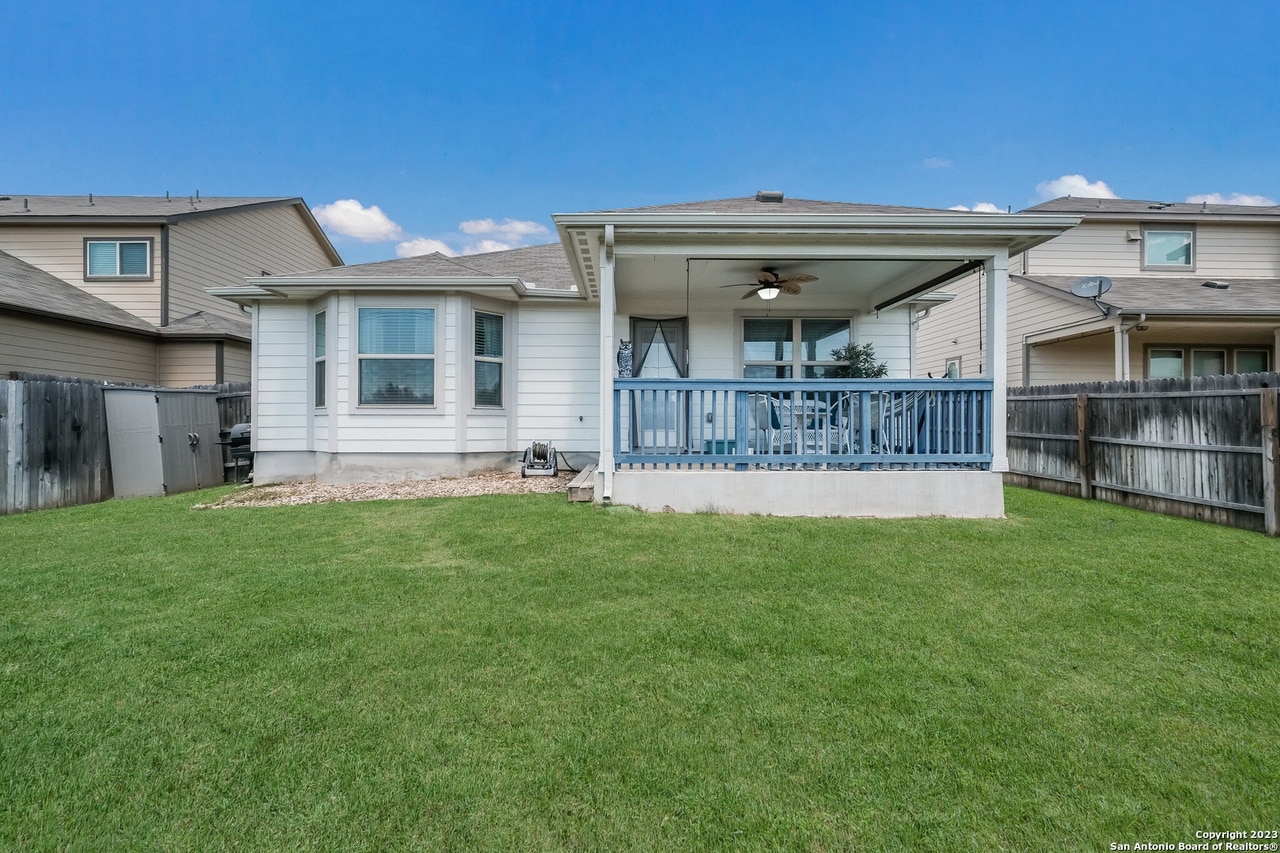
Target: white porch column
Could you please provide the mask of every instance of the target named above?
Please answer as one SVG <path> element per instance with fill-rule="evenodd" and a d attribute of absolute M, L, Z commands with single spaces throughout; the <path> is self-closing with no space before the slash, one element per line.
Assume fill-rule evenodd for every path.
<path fill-rule="evenodd" d="M 986 350 L 988 361 L 988 374 L 993 383 L 992 402 L 992 459 L 991 470 L 995 472 L 1009 471 L 1007 448 L 1007 392 L 1008 352 L 1007 343 L 1008 327 L 1007 308 L 1008 286 L 1008 249 L 1000 249 L 994 256 L 985 262 L 987 308 L 986 312 L 987 330 Z"/>
<path fill-rule="evenodd" d="M 601 403 L 600 436 L 600 454 L 597 472 L 597 502 L 612 500 L 614 464 L 614 413 L 613 380 L 615 372 L 615 351 L 614 316 L 616 308 L 614 242 L 614 225 L 605 225 L 605 234 L 600 256 L 600 329 L 601 351 L 600 397 Z"/>
<path fill-rule="evenodd" d="M 1122 323 L 1117 323 L 1113 330 L 1114 354 L 1114 380 L 1127 380 L 1128 349 L 1127 330 Z"/>

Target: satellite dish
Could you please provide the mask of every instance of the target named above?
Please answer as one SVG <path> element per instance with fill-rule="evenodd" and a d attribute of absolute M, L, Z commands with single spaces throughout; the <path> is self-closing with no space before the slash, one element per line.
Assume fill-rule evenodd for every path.
<path fill-rule="evenodd" d="M 1112 286 L 1112 282 L 1108 277 L 1099 275 L 1081 278 L 1072 283 L 1069 291 L 1077 297 L 1091 299 L 1105 317 L 1109 310 L 1099 303 L 1099 298 L 1110 290 Z"/>
<path fill-rule="evenodd" d="M 1096 299 L 1110 290 L 1112 286 L 1112 282 L 1108 277 L 1099 275 L 1082 278 L 1077 280 L 1071 285 L 1070 290 L 1073 295 L 1083 298 Z"/>

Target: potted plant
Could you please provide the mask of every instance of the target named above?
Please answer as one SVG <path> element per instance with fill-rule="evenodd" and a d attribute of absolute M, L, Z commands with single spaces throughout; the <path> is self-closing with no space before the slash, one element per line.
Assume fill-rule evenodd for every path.
<path fill-rule="evenodd" d="M 829 378 L 885 378 L 888 373 L 887 363 L 876 361 L 873 345 L 869 343 L 860 345 L 851 342 L 832 351 L 832 358 L 838 363 L 825 375 Z"/>

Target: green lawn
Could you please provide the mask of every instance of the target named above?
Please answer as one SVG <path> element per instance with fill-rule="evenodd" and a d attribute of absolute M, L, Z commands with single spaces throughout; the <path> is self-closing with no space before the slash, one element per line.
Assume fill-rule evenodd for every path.
<path fill-rule="evenodd" d="M 559 495 L 193 511 L 214 492 L 0 517 L 0 849 L 489 849 L 1106 850 L 1111 842 L 1194 842 L 1196 831 L 1280 829 L 1280 542 L 1246 532 L 1010 489 L 1007 521 L 794 519 L 641 513 L 566 503 Z"/>

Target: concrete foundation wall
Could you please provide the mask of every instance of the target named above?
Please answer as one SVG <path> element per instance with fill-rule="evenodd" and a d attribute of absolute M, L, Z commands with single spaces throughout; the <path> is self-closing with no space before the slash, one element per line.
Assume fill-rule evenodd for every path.
<path fill-rule="evenodd" d="M 899 517 L 942 516 L 968 518 L 999 518 L 1004 516 L 1002 475 L 984 471 L 694 471 L 619 471 L 614 474 L 611 502 L 650 511 L 709 512 L 787 516 Z M 601 500 L 602 488 L 597 482 L 596 499 Z"/>
<path fill-rule="evenodd" d="M 491 471 L 519 471 L 524 452 L 446 453 L 352 453 L 342 454 L 300 451 L 260 451 L 254 455 L 254 482 L 259 485 L 290 482 L 313 482 L 330 484 L 381 483 L 464 476 Z M 596 462 L 596 453 L 563 453 L 561 461 L 579 469 Z"/>

